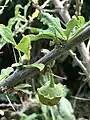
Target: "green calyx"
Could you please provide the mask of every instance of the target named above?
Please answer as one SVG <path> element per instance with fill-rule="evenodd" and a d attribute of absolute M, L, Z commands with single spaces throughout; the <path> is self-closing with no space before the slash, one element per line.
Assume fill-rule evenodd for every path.
<path fill-rule="evenodd" d="M 60 99 L 63 95 L 64 86 L 63 85 L 59 83 L 60 84 L 54 84 L 56 83 L 52 84 L 53 81 L 49 81 L 45 83 L 42 87 L 37 89 L 40 102 L 44 104 L 44 105 L 48 105 L 51 106 L 56 105 L 59 101 Z"/>

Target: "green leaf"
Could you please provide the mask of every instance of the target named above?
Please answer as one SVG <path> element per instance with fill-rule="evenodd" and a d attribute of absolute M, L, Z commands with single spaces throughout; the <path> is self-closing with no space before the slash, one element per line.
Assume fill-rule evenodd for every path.
<path fill-rule="evenodd" d="M 9 74 L 13 72 L 15 70 L 11 67 L 7 67 L 9 68 L 3 69 L 1 70 L 0 79 L 1 80 L 2 80 L 9 76 Z"/>
<path fill-rule="evenodd" d="M 12 27 L 15 23 L 17 20 L 17 18 L 15 17 L 11 18 L 10 18 L 8 22 L 8 28 L 11 29 L 12 29 Z"/>
<path fill-rule="evenodd" d="M 45 30 L 40 30 L 39 34 L 35 35 L 32 34 L 24 36 L 21 40 L 18 45 L 15 46 L 15 48 L 27 55 L 28 59 L 30 59 L 30 55 L 31 45 L 31 41 L 36 41 L 42 38 L 49 39 L 55 39 L 56 38 L 55 34 L 50 30 L 52 30 L 51 26 L 49 29 Z M 59 34 L 58 37 L 60 37 Z"/>
<path fill-rule="evenodd" d="M 27 17 L 27 13 L 28 9 L 29 8 L 32 1 L 30 0 L 29 0 L 27 4 L 25 5 L 24 10 L 24 16 Z"/>
<path fill-rule="evenodd" d="M 25 35 L 27 36 L 24 36 L 21 40 L 18 45 L 15 46 L 16 50 L 17 49 L 25 54 L 27 54 L 25 55 L 29 58 L 27 59 L 30 59 L 30 55 L 31 45 L 31 41 L 34 36 L 32 34 L 31 37 L 29 35 Z"/>
<path fill-rule="evenodd" d="M 53 27 L 50 27 L 46 30 L 41 30 L 37 36 L 38 39 L 44 38 L 47 39 L 52 39 L 50 40 L 56 39 L 55 32 Z M 57 32 L 57 36 L 62 37 L 58 34 Z"/>
<path fill-rule="evenodd" d="M 36 67 L 37 68 L 41 71 L 44 69 L 45 65 L 41 63 L 37 63 L 39 64 L 35 63 L 30 65 L 33 67 Z"/>
<path fill-rule="evenodd" d="M 0 24 L 0 34 L 2 37 L 4 42 L 5 41 L 7 43 L 12 43 L 10 44 L 16 45 L 15 41 L 14 41 L 12 33 L 10 29 L 2 24 Z"/>
<path fill-rule="evenodd" d="M 14 24 L 15 26 L 15 32 L 19 31 L 20 33 L 20 31 L 18 30 L 23 29 L 22 26 L 25 27 L 24 25 L 26 24 L 22 24 L 22 22 L 26 23 L 27 21 L 26 17 L 22 15 L 20 15 L 20 10 L 18 9 L 23 9 L 23 8 L 19 3 L 17 6 L 16 4 L 15 11 L 15 16 L 14 17 L 9 19 L 8 26 L 11 30 Z M 30 5 L 30 4 L 29 3 L 29 5 Z"/>
<path fill-rule="evenodd" d="M 72 37 L 72 38 L 79 34 L 81 32 L 88 26 L 90 25 L 90 20 L 84 24 L 77 29 Z"/>
<path fill-rule="evenodd" d="M 20 7 L 22 10 L 23 8 L 19 3 L 17 6 L 16 4 L 15 11 L 15 16 L 19 16 L 17 15 L 21 12 L 19 12 Z"/>
<path fill-rule="evenodd" d="M 39 28 L 29 27 L 28 26 L 28 30 L 29 28 L 31 33 L 36 33 L 37 34 L 41 31 L 43 30 Z"/>
<path fill-rule="evenodd" d="M 11 67 L 7 67 L 9 68 L 3 69 L 1 70 L 1 74 L 9 75 L 10 73 L 14 71 L 15 70 Z"/>
<path fill-rule="evenodd" d="M 78 25 L 81 26 L 85 24 L 85 18 L 82 16 L 78 16 L 77 20 L 78 18 Z"/>
<path fill-rule="evenodd" d="M 67 39 L 69 39 L 75 34 L 77 30 L 85 24 L 85 20 L 83 16 L 78 16 L 78 18 L 76 17 L 72 18 L 66 25 L 66 30 L 64 32 L 67 37 Z"/>
<path fill-rule="evenodd" d="M 37 28 L 30 28 L 30 31 L 33 33 L 37 33 L 37 35 L 33 35 L 33 40 L 31 41 L 36 41 L 43 38 L 53 40 L 54 38 L 55 40 L 57 36 L 57 38 L 62 38 L 62 37 L 56 30 L 56 34 L 55 32 L 55 28 L 54 30 L 53 26 L 50 26 L 49 28 L 45 30 Z"/>
<path fill-rule="evenodd" d="M 30 88 L 32 86 L 29 84 L 21 84 L 19 85 L 13 88 L 23 89 L 26 88 Z"/>
<path fill-rule="evenodd" d="M 10 19 L 9 18 L 8 24 L 8 28 L 12 29 L 13 25 L 15 25 L 15 30 L 19 29 L 17 30 L 19 31 L 21 27 L 22 30 L 22 26 L 26 25 L 24 23 L 24 25 L 20 22 L 22 22 L 26 23 L 27 21 L 25 17 L 20 15 L 19 13 L 19 15 L 14 17 Z"/>
<path fill-rule="evenodd" d="M 55 37 L 55 32 L 53 27 L 49 27 L 49 28 L 45 30 L 37 28 L 31 28 L 30 26 L 30 31 L 33 33 L 38 34 L 36 35 L 35 36 L 33 40 L 34 41 L 38 40 L 42 38 L 51 39 L 55 39 L 56 35 Z M 57 35 L 60 37 L 60 35 L 58 33 Z"/>
<path fill-rule="evenodd" d="M 28 95 L 31 95 L 31 92 L 27 89 L 21 89 L 19 90 Z"/>
<path fill-rule="evenodd" d="M 66 25 L 65 36 L 66 34 L 68 40 L 70 33 L 70 32 L 74 32 L 72 31 L 73 29 L 77 24 L 77 19 L 73 18 L 75 19 L 71 19 Z"/>
<path fill-rule="evenodd" d="M 2 39 L 4 38 L 1 38 L 0 41 L 0 50 L 7 42 Z"/>
<path fill-rule="evenodd" d="M 15 48 L 24 53 L 24 55 L 25 53 L 28 58 L 29 59 L 30 59 L 30 55 L 31 45 L 31 41 L 35 41 L 40 39 L 41 38 L 45 38 L 45 35 L 41 34 L 36 35 L 30 34 L 31 35 L 27 35 L 22 38 L 18 45 L 15 46 Z M 50 37 L 51 37 L 51 36 L 50 35 Z"/>
<path fill-rule="evenodd" d="M 39 69 L 41 71 L 44 69 L 45 65 L 41 63 L 36 63 L 28 65 L 23 65 L 28 68 L 35 67 Z"/>
<path fill-rule="evenodd" d="M 36 113 L 32 113 L 32 114 L 28 116 L 29 115 L 25 115 L 23 112 L 21 119 L 19 120 L 38 120 L 36 119 L 37 115 Z"/>
<path fill-rule="evenodd" d="M 60 100 L 60 104 L 59 108 L 60 114 L 63 119 L 64 120 L 76 120 L 74 115 L 74 111 L 72 107 L 70 102 L 64 97 L 63 96 Z"/>
<path fill-rule="evenodd" d="M 64 29 L 61 27 L 59 18 L 56 18 L 51 15 L 48 13 L 41 13 L 38 19 L 42 22 L 44 22 L 42 23 L 49 26 L 47 27 L 52 27 L 53 25 L 54 34 L 58 35 L 56 34 L 59 33 L 64 39 L 65 37 L 65 35 L 63 31 Z"/>

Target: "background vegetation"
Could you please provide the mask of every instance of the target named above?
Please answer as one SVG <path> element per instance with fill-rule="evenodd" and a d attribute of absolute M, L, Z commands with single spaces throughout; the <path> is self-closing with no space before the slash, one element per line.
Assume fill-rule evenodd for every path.
<path fill-rule="evenodd" d="M 77 120 L 90 120 L 90 98 L 90 57 L 89 53 L 90 41 L 89 39 L 90 35 L 90 9 L 90 4 L 89 0 L 28 0 L 1 0 L 0 3 L 0 65 L 0 72 L 1 70 L 0 79 L 0 119 L 3 120 Z"/>

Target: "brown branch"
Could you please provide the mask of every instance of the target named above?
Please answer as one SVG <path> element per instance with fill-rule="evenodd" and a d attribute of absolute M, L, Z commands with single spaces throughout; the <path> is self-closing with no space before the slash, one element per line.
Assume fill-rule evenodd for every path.
<path fill-rule="evenodd" d="M 56 60 L 57 59 L 67 52 L 74 47 L 86 40 L 90 37 L 90 26 L 89 26 L 86 28 L 80 33 L 72 39 L 67 43 L 60 48 L 58 49 L 59 48 L 54 48 L 51 52 L 47 54 L 43 57 L 37 61 L 35 62 L 38 63 L 42 63 L 46 64 L 52 61 L 52 60 Z M 24 69 L 17 70 L 11 75 L 6 79 L 0 82 L 0 88 L 6 87 L 9 88 L 14 86 L 20 83 L 21 82 L 22 82 L 26 79 L 27 79 L 32 76 L 34 76 L 38 71 L 39 73 L 39 70 L 34 68 L 30 69 L 32 68 L 22 68 Z"/>

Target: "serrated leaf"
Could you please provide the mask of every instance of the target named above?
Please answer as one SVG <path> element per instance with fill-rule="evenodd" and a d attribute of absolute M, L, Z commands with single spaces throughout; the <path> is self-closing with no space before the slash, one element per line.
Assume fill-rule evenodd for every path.
<path fill-rule="evenodd" d="M 37 35 L 35 35 L 34 39 L 31 41 L 35 41 L 39 39 L 46 38 L 44 39 L 48 39 L 52 40 L 57 38 L 55 37 L 59 38 L 63 38 L 62 37 L 56 30 L 56 34 L 55 31 L 55 30 L 53 26 L 50 26 L 49 28 L 45 30 L 37 28 L 30 28 L 30 31 L 33 33 L 37 33 Z"/>
<path fill-rule="evenodd" d="M 2 37 L 4 42 L 5 41 L 7 43 L 12 43 L 10 44 L 16 45 L 15 41 L 14 41 L 12 33 L 10 29 L 2 24 L 0 24 L 0 34 Z"/>
<path fill-rule="evenodd" d="M 56 33 L 58 32 L 64 38 L 65 36 L 64 32 L 63 32 L 63 28 L 61 27 L 59 18 L 56 18 L 49 14 L 49 13 L 42 13 L 40 14 L 39 18 L 38 18 L 40 21 L 43 22 L 43 24 L 48 25 L 49 27 L 52 27 L 53 26 L 54 29 L 54 34 L 58 35 Z M 56 31 L 58 31 L 56 32 Z"/>

